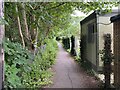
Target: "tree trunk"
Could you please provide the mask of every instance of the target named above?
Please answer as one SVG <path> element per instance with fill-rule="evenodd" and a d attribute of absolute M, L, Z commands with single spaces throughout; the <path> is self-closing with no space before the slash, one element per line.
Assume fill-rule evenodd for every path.
<path fill-rule="evenodd" d="M 33 30 L 34 40 L 35 38 L 36 32 L 36 28 L 34 28 Z M 35 23 L 36 17 L 35 19 L 35 15 L 33 15 L 33 20 Z"/>
<path fill-rule="evenodd" d="M 25 44 L 22 32 L 21 28 L 20 19 L 19 17 L 17 3 L 16 6 L 16 11 L 18 15 L 17 16 L 18 26 L 20 35 L 22 40 L 23 48 L 25 47 Z"/>
<path fill-rule="evenodd" d="M 23 16 L 25 28 L 25 34 L 27 39 L 29 40 L 29 33 L 27 21 L 25 8 L 25 4 L 23 2 L 22 4 L 23 12 Z"/>
<path fill-rule="evenodd" d="M 3 45 L 4 31 L 4 25 L 0 24 L 0 90 L 1 90 L 3 86 L 4 76 L 4 71 L 3 69 L 4 65 L 3 67 L 4 63 L 4 52 Z M 3 18 L 4 14 L 3 12 L 4 4 L 2 0 L 0 0 L 0 17 Z"/>
<path fill-rule="evenodd" d="M 31 38 L 32 40 L 31 45 L 32 47 L 31 48 L 34 53 L 35 56 L 37 49 L 38 37 L 38 27 L 34 28 L 36 27 L 32 28 L 31 33 Z M 32 21 L 35 22 L 35 19 L 36 21 L 35 15 L 33 15 Z"/>
<path fill-rule="evenodd" d="M 38 38 L 38 28 L 37 26 L 36 33 L 35 41 L 34 46 L 35 46 L 34 49 L 35 47 L 34 52 L 34 56 L 37 52 L 37 48 Z"/>

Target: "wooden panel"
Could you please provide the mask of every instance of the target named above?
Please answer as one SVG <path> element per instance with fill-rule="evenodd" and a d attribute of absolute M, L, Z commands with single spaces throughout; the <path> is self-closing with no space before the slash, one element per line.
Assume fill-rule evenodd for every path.
<path fill-rule="evenodd" d="M 120 86 L 120 21 L 118 22 L 114 22 L 114 36 L 113 34 L 114 40 L 114 57 L 115 55 L 114 64 L 114 82 L 116 87 Z"/>

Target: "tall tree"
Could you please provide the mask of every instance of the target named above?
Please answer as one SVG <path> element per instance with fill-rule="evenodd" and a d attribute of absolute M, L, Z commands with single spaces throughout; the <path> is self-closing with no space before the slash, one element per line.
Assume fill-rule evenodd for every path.
<path fill-rule="evenodd" d="M 22 13 L 24 21 L 25 31 L 26 38 L 29 39 L 29 33 L 27 21 L 26 12 L 25 7 L 25 3 L 22 3 L 23 12 Z"/>
<path fill-rule="evenodd" d="M 18 12 L 18 7 L 16 2 L 16 7 L 17 19 L 19 30 L 20 35 L 21 37 L 23 48 L 25 47 L 25 43 L 24 39 L 21 28 L 20 19 Z"/>

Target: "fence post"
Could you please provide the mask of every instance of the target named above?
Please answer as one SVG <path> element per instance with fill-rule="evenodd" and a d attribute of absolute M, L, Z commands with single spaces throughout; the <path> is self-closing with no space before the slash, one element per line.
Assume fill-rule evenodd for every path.
<path fill-rule="evenodd" d="M 105 34 L 104 37 L 104 50 L 103 57 L 104 65 L 103 72 L 104 70 L 105 84 L 105 88 L 110 88 L 111 87 L 110 82 L 110 78 L 112 70 L 111 69 L 112 55 L 111 51 L 112 53 L 111 47 L 111 35 L 109 34 Z"/>

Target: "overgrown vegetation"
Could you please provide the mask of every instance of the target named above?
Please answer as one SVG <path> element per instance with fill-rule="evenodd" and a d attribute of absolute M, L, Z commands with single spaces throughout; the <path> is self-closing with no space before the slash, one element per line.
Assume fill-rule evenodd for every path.
<path fill-rule="evenodd" d="M 50 39 L 46 40 L 47 45 L 46 46 L 44 50 L 41 50 L 41 48 L 36 56 L 34 61 L 31 66 L 31 70 L 28 72 L 24 73 L 24 77 L 26 80 L 25 79 L 24 84 L 28 87 L 32 87 L 30 88 L 34 87 L 38 87 L 51 83 L 51 81 L 49 79 L 51 75 L 47 70 L 47 69 L 51 68 L 49 67 L 55 63 L 56 52 L 57 50 L 57 45 L 55 41 L 53 40 L 48 40 Z"/>
<path fill-rule="evenodd" d="M 22 87 L 22 82 L 23 72 L 27 72 L 25 71 L 29 70 L 30 67 L 29 64 L 30 63 L 32 62 L 32 54 L 30 54 L 30 53 L 27 49 L 23 49 L 21 45 L 18 43 L 12 43 L 11 41 L 7 40 L 6 40 L 4 44 L 5 58 L 5 86 L 3 87 L 7 88 L 11 88 Z"/>
<path fill-rule="evenodd" d="M 104 88 L 111 88 L 111 83 L 110 85 L 111 79 L 112 67 L 112 63 L 111 65 L 113 58 L 113 56 L 111 48 L 111 34 L 107 33 L 109 34 L 104 34 L 104 48 L 101 53 L 102 54 L 101 57 L 102 55 L 101 59 L 103 62 L 103 72 L 105 81 Z"/>
<path fill-rule="evenodd" d="M 54 64 L 55 60 L 55 58 L 57 50 L 57 45 L 55 40 L 49 39 L 45 41 L 47 44 L 45 48 L 43 49 L 39 48 L 39 50 L 37 54 L 34 59 L 33 53 L 32 55 L 27 49 L 23 49 L 21 45 L 18 43 L 14 43 L 8 40 L 4 43 L 5 53 L 5 84 L 4 88 L 9 88 L 7 89 L 14 88 L 24 88 L 22 87 L 29 88 L 34 88 L 39 87 L 39 88 L 43 86 L 44 85 L 51 83 L 51 81 L 49 79 L 52 74 L 48 71 L 47 70 L 50 66 Z M 51 43 L 52 41 L 52 45 Z"/>
<path fill-rule="evenodd" d="M 63 37 L 62 40 L 63 47 L 67 50 L 70 49 L 70 39 L 66 37 Z"/>
<path fill-rule="evenodd" d="M 24 2 L 15 2 L 17 3 L 9 2 L 5 2 L 4 12 L 4 16 L 7 23 L 7 25 L 5 25 L 5 36 L 7 39 L 4 44 L 5 52 L 5 85 L 4 87 L 9 89 L 12 88 L 19 88 L 23 87 L 28 88 L 34 88 L 41 87 L 47 84 L 52 82 L 48 80 L 51 75 L 48 70 L 55 62 L 55 58 L 57 50 L 57 44 L 55 40 L 53 39 L 56 37 L 62 36 L 66 36 L 70 37 L 73 35 L 78 34 L 79 29 L 78 28 L 74 29 L 77 25 L 79 28 L 79 23 L 74 23 L 72 19 L 71 18 L 71 13 L 75 10 L 80 10 L 87 13 L 92 10 L 100 9 L 101 11 L 102 7 L 104 7 L 116 5 L 117 3 L 110 4 L 110 3 L 99 2 L 83 3 L 85 2 L 77 3 L 73 2 L 69 3 L 65 2 L 38 2 L 40 3 L 32 2 L 33 3 L 29 2 L 28 3 Z M 78 21 L 76 22 L 79 22 L 79 18 L 72 18 Z"/>

